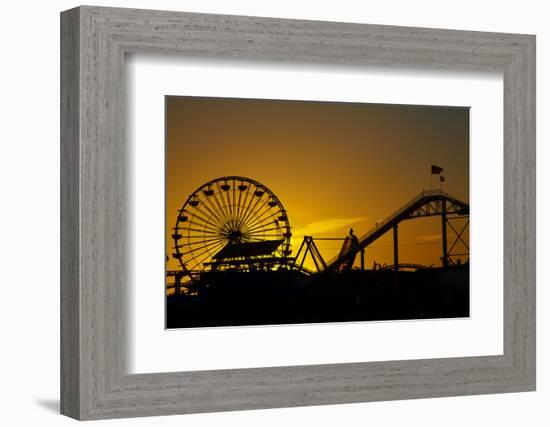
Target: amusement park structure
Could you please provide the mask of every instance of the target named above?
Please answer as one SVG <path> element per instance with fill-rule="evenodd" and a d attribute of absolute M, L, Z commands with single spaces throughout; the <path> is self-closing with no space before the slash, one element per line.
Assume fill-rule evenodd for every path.
<path fill-rule="evenodd" d="M 302 266 L 309 251 L 319 274 L 323 271 L 341 271 L 352 266 L 357 255 L 361 256 L 361 270 L 364 270 L 364 256 L 366 248 L 372 244 L 388 232 L 392 232 L 393 238 L 393 254 L 394 262 L 390 269 L 399 270 L 399 256 L 398 229 L 401 222 L 417 218 L 437 216 L 441 216 L 441 231 L 442 253 L 441 260 L 444 267 L 464 257 L 469 257 L 469 245 L 464 236 L 465 232 L 469 226 L 469 205 L 440 190 L 424 190 L 383 221 L 378 223 L 360 238 L 356 238 L 352 235 L 344 238 L 328 238 L 332 240 L 345 240 L 342 249 L 337 257 L 325 264 L 313 240 L 327 240 L 327 238 L 314 239 L 310 236 L 306 236 L 297 254 L 295 264 Z M 455 250 L 460 242 L 467 252 L 459 252 Z M 449 230 L 453 233 L 451 245 L 448 244 Z M 460 226 L 455 225 L 458 220 L 462 220 Z"/>
<path fill-rule="evenodd" d="M 206 183 L 193 192 L 178 212 L 176 222 L 171 236 L 174 242 L 172 257 L 178 261 L 181 268 L 178 273 L 193 281 L 206 271 L 245 270 L 260 270 L 277 268 L 289 264 L 291 229 L 286 211 L 276 195 L 265 186 L 251 179 L 237 176 L 228 176 L 215 179 Z"/>
<path fill-rule="evenodd" d="M 192 193 L 178 212 L 171 236 L 174 242 L 172 257 L 178 261 L 179 269 L 167 271 L 167 277 L 173 281 L 167 284 L 167 293 L 178 295 L 196 295 L 203 286 L 208 286 L 208 277 L 232 277 L 236 274 L 258 272 L 285 272 L 294 274 L 297 281 L 313 281 L 332 274 L 342 274 L 353 269 L 356 258 L 360 256 L 360 271 L 365 271 L 365 251 L 375 242 L 389 232 L 393 238 L 393 265 L 380 267 L 384 271 L 394 271 L 396 280 L 400 271 L 426 269 L 422 265 L 399 263 L 399 227 L 402 222 L 424 217 L 440 216 L 441 220 L 441 269 L 469 262 L 469 240 L 466 236 L 469 225 L 469 204 L 462 201 L 440 190 L 424 190 L 359 238 L 350 230 L 350 236 L 329 238 L 304 237 L 295 256 L 291 250 L 291 228 L 286 210 L 275 194 L 264 185 L 249 178 L 237 176 L 226 176 L 207 182 Z M 342 246 L 338 255 L 326 262 L 315 242 L 320 240 L 342 240 Z M 310 257 L 316 270 L 306 269 L 305 262 Z"/>

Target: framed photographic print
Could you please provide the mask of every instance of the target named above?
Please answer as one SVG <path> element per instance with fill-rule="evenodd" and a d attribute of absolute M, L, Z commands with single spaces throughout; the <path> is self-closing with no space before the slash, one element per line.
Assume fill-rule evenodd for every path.
<path fill-rule="evenodd" d="M 61 405 L 64 414 L 81 420 L 535 390 L 535 36 L 94 7 L 84 6 L 61 13 L 62 59 L 62 206 Z"/>

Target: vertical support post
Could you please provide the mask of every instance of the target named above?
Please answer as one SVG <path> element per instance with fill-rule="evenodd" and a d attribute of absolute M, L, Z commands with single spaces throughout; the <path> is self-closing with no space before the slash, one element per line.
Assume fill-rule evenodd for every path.
<path fill-rule="evenodd" d="M 393 235 L 394 257 L 394 264 L 395 284 L 396 288 L 398 287 L 399 283 L 399 271 L 398 242 L 398 226 L 397 224 L 393 226 Z"/>
<path fill-rule="evenodd" d="M 394 261 L 395 271 L 398 271 L 399 260 L 398 257 L 398 227 L 396 223 L 393 228 L 393 236 L 394 256 Z"/>
<path fill-rule="evenodd" d="M 448 266 L 447 240 L 447 219 L 446 204 L 446 200 L 444 199 L 441 201 L 442 205 L 441 211 L 442 225 L 442 263 L 444 267 Z"/>
<path fill-rule="evenodd" d="M 365 250 L 363 247 L 360 252 L 361 270 L 362 271 L 364 271 L 364 264 Z"/>

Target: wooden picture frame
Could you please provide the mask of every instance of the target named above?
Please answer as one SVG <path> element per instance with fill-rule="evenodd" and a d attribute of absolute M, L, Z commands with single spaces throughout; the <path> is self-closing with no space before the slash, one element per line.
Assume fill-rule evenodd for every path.
<path fill-rule="evenodd" d="M 508 34 L 201 14 L 82 6 L 61 13 L 61 413 L 81 420 L 329 404 L 416 398 L 527 391 L 535 389 L 535 36 Z M 186 372 L 143 374 L 126 374 L 126 333 L 124 296 L 127 277 L 125 211 L 126 169 L 124 111 L 124 62 L 126 53 L 162 53 L 222 58 L 234 58 L 356 65 L 410 66 L 454 70 L 486 70 L 503 72 L 504 86 L 504 259 L 503 355 L 488 356 Z"/>

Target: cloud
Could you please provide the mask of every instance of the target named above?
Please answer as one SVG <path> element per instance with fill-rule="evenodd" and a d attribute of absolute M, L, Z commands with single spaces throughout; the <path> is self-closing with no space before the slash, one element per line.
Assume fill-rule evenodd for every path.
<path fill-rule="evenodd" d="M 293 232 L 293 236 L 314 236 L 342 230 L 342 229 L 346 229 L 345 234 L 347 234 L 347 228 L 356 223 L 370 219 L 367 217 L 355 217 L 353 218 L 333 218 L 308 224 L 303 227 L 296 228 Z"/>
<path fill-rule="evenodd" d="M 422 235 L 417 237 L 417 240 L 423 242 L 441 241 L 441 234 L 428 234 L 426 235 Z"/>

